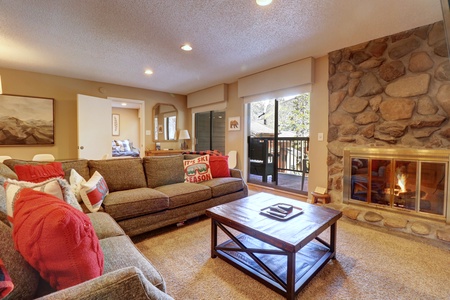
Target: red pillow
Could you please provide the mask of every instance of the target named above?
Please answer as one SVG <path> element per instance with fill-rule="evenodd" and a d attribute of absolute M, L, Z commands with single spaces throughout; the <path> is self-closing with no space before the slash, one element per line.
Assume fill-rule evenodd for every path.
<path fill-rule="evenodd" d="M 210 164 L 212 176 L 213 178 L 224 177 L 230 177 L 230 171 L 228 165 L 228 156 L 215 156 L 211 155 L 209 159 L 210 159 Z"/>
<path fill-rule="evenodd" d="M 22 181 L 26 181 L 36 183 L 42 182 L 49 179 L 57 177 L 58 178 L 64 179 L 65 174 L 63 170 L 61 162 L 53 162 L 48 164 L 30 165 L 16 165 L 14 168 L 19 180 Z"/>
<path fill-rule="evenodd" d="M 97 277 L 102 274 L 104 265 L 104 256 L 99 241 L 88 216 L 54 196 L 27 188 L 24 188 L 19 194 L 14 207 L 14 217 L 13 236 L 15 248 L 19 251 L 28 263 L 39 272 L 42 278 L 49 282 L 52 287 L 58 290 L 64 289 Z"/>

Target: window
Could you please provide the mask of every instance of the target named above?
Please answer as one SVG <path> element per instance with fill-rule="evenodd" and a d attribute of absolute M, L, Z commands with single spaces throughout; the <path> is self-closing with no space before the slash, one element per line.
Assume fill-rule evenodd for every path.
<path fill-rule="evenodd" d="M 176 130 L 176 116 L 170 116 L 168 117 L 164 117 L 164 121 L 165 127 L 164 125 L 165 130 L 164 135 L 166 140 L 175 140 Z"/>

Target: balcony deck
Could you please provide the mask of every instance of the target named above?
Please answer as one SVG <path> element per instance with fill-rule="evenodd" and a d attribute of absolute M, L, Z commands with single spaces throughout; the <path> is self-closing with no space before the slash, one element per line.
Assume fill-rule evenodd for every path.
<path fill-rule="evenodd" d="M 262 177 L 254 174 L 249 174 L 248 182 L 250 183 L 262 185 L 271 187 L 275 187 L 281 189 L 298 193 L 308 193 L 308 177 L 307 173 L 305 177 L 303 189 L 301 189 L 302 177 L 301 175 L 297 175 L 278 172 L 278 185 L 274 182 L 272 182 L 272 177 L 270 174 L 268 177 L 267 182 L 263 182 Z"/>
<path fill-rule="evenodd" d="M 285 190 L 302 194 L 307 194 L 308 188 L 309 158 L 308 160 L 309 137 L 280 137 L 276 139 L 272 137 L 249 137 L 249 173 L 248 182 Z M 272 181 L 275 174 L 279 182 Z M 275 169 L 278 173 L 274 174 Z"/>

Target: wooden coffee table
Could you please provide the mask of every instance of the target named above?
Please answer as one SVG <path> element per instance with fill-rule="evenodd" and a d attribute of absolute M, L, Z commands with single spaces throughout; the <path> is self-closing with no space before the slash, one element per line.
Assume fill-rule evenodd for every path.
<path fill-rule="evenodd" d="M 266 193 L 259 193 L 248 197 L 211 208 L 206 210 L 206 215 L 211 217 L 211 258 L 219 257 L 289 299 L 294 299 L 297 294 L 330 259 L 335 258 L 337 221 L 343 214 L 338 211 Z M 287 220 L 280 220 L 261 214 L 260 210 L 278 203 L 287 203 L 297 208 L 293 211 L 303 210 L 300 214 Z M 218 245 L 218 228 L 226 234 L 231 239 Z M 330 226 L 330 241 L 328 242 L 317 236 Z"/>

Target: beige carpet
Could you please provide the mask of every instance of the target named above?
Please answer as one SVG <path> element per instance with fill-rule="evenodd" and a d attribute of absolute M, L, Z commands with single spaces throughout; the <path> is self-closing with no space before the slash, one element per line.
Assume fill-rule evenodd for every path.
<path fill-rule="evenodd" d="M 338 223 L 337 248 L 337 260 L 330 261 L 299 294 L 297 299 L 445 299 L 450 299 L 450 249 L 443 247 L 437 247 L 424 242 L 357 225 L 346 219 L 341 219 Z M 152 262 L 166 280 L 168 293 L 176 299 L 283 299 L 283 297 L 218 258 L 214 259 L 210 258 L 210 220 L 204 217 L 180 227 L 173 226 L 133 238 L 136 245 Z M 322 234 L 323 239 L 328 239 L 328 235 Z"/>

